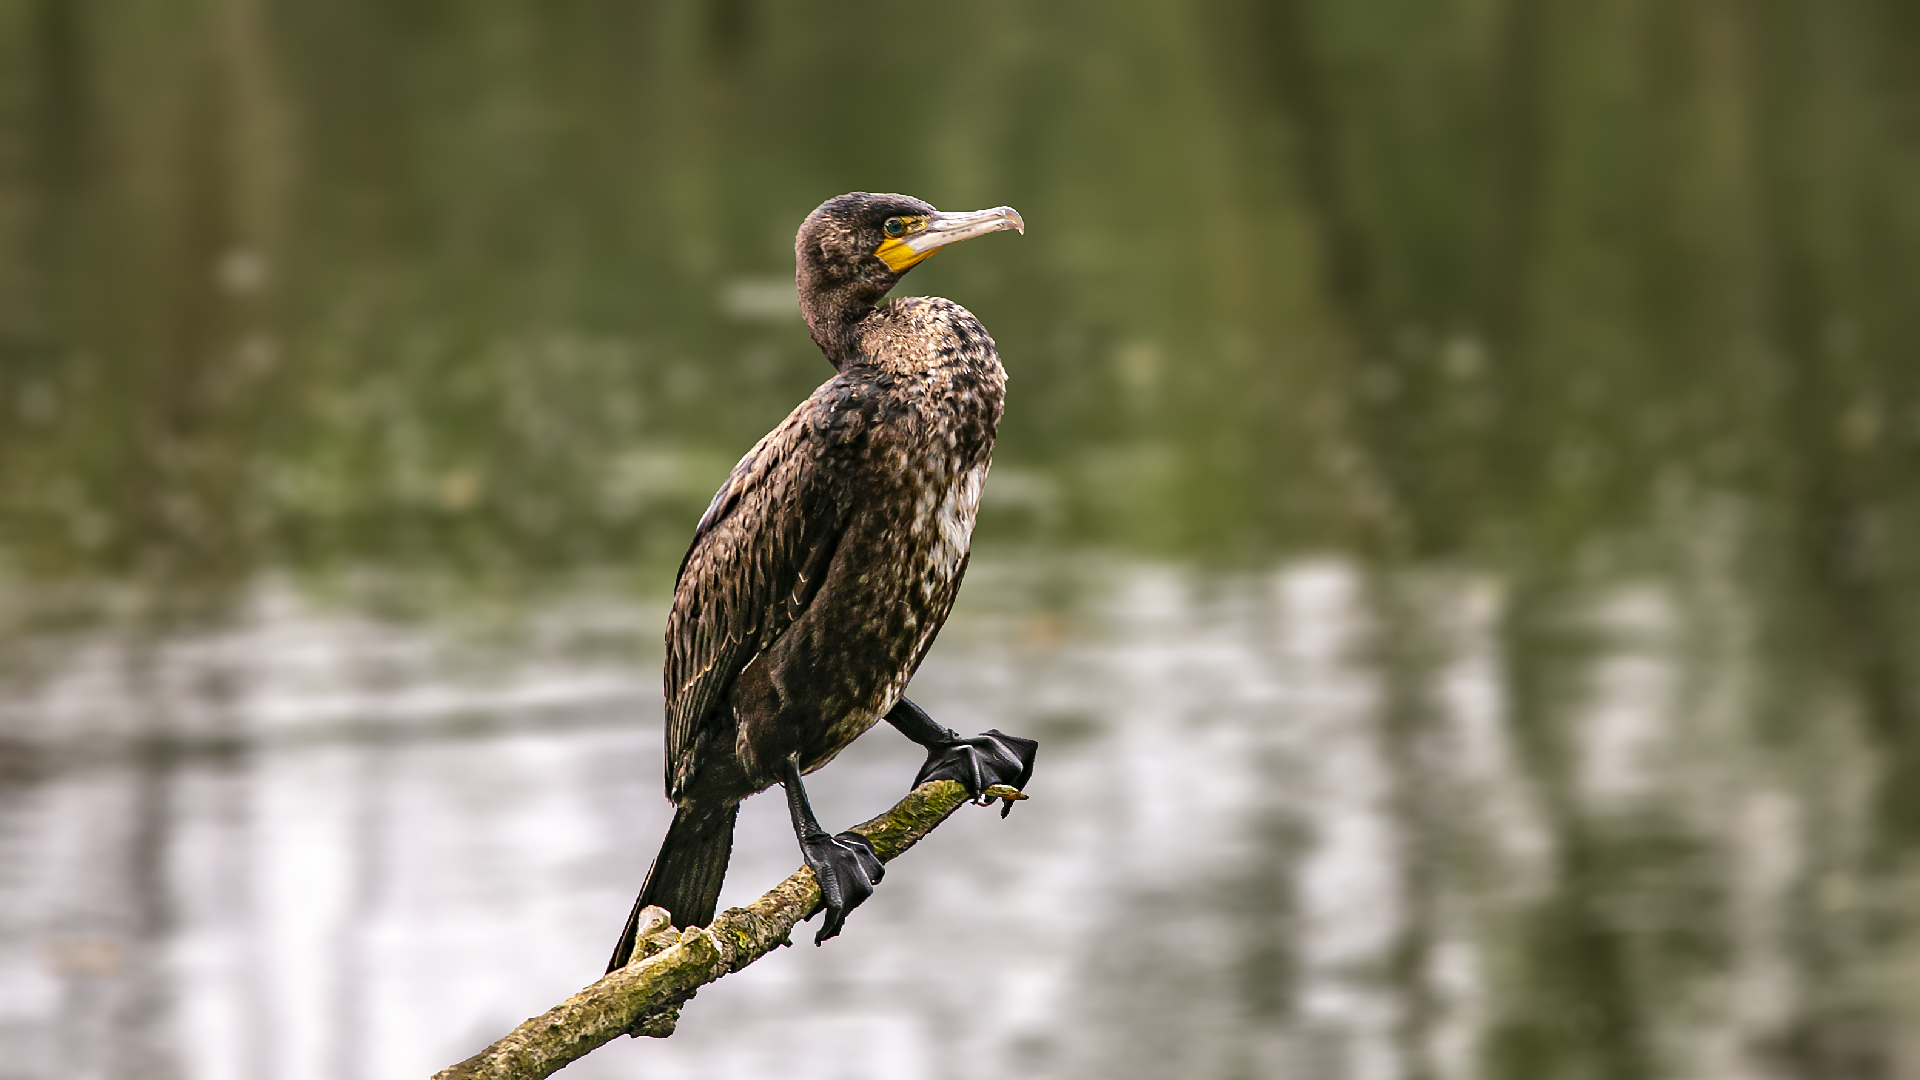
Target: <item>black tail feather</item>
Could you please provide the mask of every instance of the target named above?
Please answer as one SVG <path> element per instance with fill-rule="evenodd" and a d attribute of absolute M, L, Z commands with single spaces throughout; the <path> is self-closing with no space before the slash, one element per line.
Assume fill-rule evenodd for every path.
<path fill-rule="evenodd" d="M 673 927 L 705 926 L 712 921 L 727 870 L 738 811 L 738 804 L 722 808 L 694 807 L 678 808 L 607 968 L 608 973 L 625 966 L 633 955 L 641 911 L 652 904 L 665 908 L 671 915 Z"/>

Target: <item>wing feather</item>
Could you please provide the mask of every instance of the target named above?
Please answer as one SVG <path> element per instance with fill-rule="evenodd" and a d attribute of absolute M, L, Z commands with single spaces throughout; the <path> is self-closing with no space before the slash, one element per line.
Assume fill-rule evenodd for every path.
<path fill-rule="evenodd" d="M 680 570 L 666 632 L 666 787 L 676 799 L 696 767 L 703 738 L 722 727 L 712 721 L 738 674 L 799 617 L 816 595 L 846 524 L 846 436 L 862 426 L 858 398 L 835 380 L 822 387 L 741 459 L 702 517 Z"/>

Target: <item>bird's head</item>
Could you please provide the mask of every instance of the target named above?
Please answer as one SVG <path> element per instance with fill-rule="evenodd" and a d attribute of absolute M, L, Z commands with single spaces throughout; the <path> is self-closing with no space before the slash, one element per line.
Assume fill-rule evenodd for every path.
<path fill-rule="evenodd" d="M 796 281 L 801 307 L 816 341 L 837 365 L 841 364 L 846 332 L 914 266 L 942 247 L 988 233 L 1012 229 L 1024 233 L 1024 223 L 1017 211 L 1005 206 L 976 212 L 944 213 L 918 199 L 903 195 L 856 192 L 829 199 L 807 216 L 796 237 Z"/>

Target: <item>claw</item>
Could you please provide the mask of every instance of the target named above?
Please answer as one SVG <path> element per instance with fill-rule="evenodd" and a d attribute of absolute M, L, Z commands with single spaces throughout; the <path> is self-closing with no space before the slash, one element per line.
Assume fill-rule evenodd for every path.
<path fill-rule="evenodd" d="M 872 894 L 874 887 L 884 876 L 884 867 L 870 841 L 858 832 L 846 831 L 833 836 L 817 834 L 801 843 L 806 864 L 814 870 L 822 897 L 820 909 L 827 914 L 815 938 L 816 947 L 840 933 L 848 912 L 859 905 Z"/>

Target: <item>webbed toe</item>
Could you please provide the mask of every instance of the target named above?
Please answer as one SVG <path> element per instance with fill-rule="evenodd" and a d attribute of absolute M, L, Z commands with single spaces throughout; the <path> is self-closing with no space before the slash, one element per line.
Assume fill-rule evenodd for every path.
<path fill-rule="evenodd" d="M 844 924 L 847 913 L 867 899 L 884 875 L 884 867 L 870 841 L 858 832 L 846 831 L 832 836 L 822 833 L 801 841 L 803 856 L 808 866 L 813 869 L 822 894 L 821 908 L 827 916 L 815 938 L 816 946 L 839 934 Z"/>
<path fill-rule="evenodd" d="M 948 779 L 961 783 L 971 799 L 984 806 L 993 800 L 984 794 L 991 786 L 1000 785 L 1022 790 L 1031 776 L 1037 751 L 1037 741 L 990 730 L 980 735 L 948 741 L 932 747 L 914 782 L 915 786 L 932 779 Z M 1002 817 L 1011 811 L 1013 799 L 1003 799 Z"/>

